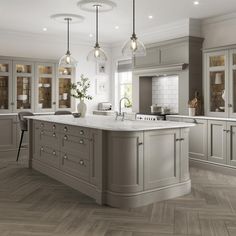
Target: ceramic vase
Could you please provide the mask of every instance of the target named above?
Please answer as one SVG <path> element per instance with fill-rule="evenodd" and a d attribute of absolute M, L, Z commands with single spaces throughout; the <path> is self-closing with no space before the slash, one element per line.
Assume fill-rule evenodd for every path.
<path fill-rule="evenodd" d="M 77 109 L 78 113 L 82 114 L 79 116 L 81 117 L 85 117 L 86 116 L 87 106 L 85 102 L 83 101 L 85 100 L 80 100 L 80 102 L 77 106 Z"/>
<path fill-rule="evenodd" d="M 189 108 L 189 116 L 195 116 L 196 114 L 196 108 Z"/>

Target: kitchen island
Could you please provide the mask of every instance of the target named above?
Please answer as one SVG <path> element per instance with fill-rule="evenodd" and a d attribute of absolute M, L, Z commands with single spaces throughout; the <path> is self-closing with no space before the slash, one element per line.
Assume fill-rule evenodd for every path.
<path fill-rule="evenodd" d="M 137 207 L 187 194 L 191 189 L 191 183 L 189 175 L 188 146 L 188 138 L 189 128 L 195 124 L 177 122 L 163 121 L 124 121 L 116 120 L 112 117 L 90 116 L 83 118 L 75 118 L 69 114 L 65 116 L 39 116 L 29 117 L 29 133 L 30 137 L 29 160 L 29 167 L 37 170 L 68 185 L 77 190 L 95 199 L 98 204 L 107 204 L 114 207 L 127 208 Z"/>

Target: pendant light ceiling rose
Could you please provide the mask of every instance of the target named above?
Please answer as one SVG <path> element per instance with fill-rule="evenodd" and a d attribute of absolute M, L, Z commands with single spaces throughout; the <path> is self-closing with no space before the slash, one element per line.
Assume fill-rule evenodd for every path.
<path fill-rule="evenodd" d="M 51 15 L 51 19 L 52 19 L 60 23 L 65 23 L 63 24 L 67 23 L 66 20 L 66 19 L 70 19 L 70 24 L 75 24 L 83 22 L 85 18 L 84 17 L 80 15 L 74 14 L 60 13 L 62 14 L 57 14 Z"/>
<path fill-rule="evenodd" d="M 117 5 L 113 1 L 109 0 L 82 0 L 77 3 L 77 6 L 82 10 L 90 12 L 95 12 L 96 10 L 96 6 L 99 6 L 99 12 L 108 12 L 113 10 Z"/>

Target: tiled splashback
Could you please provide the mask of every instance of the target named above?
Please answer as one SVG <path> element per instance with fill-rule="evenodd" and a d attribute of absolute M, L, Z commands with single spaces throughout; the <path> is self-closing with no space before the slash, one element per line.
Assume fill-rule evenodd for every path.
<path fill-rule="evenodd" d="M 179 110 L 178 103 L 179 97 L 178 90 L 179 92 L 178 85 L 178 80 L 179 80 L 178 76 L 170 76 L 166 77 L 153 77 L 152 80 L 152 103 L 161 106 L 170 108 L 172 113 L 178 113 L 178 108 Z"/>

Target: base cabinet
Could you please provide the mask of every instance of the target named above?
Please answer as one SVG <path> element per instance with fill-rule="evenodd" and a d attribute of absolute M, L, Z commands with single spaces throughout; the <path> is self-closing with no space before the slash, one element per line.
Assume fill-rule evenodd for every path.
<path fill-rule="evenodd" d="M 236 122 L 228 122 L 227 125 L 227 152 L 227 163 L 232 166 L 236 166 Z"/>
<path fill-rule="evenodd" d="M 180 152 L 180 143 L 176 140 L 180 139 L 180 130 L 169 130 L 167 131 L 160 131 L 156 132 L 156 131 L 145 132 L 144 137 L 144 141 L 145 145 L 144 154 L 145 158 L 144 163 L 144 189 L 147 190 L 173 184 L 178 183 L 180 174 L 179 171 L 179 165 L 181 153 Z M 156 168 L 161 167 L 162 168 Z"/>

